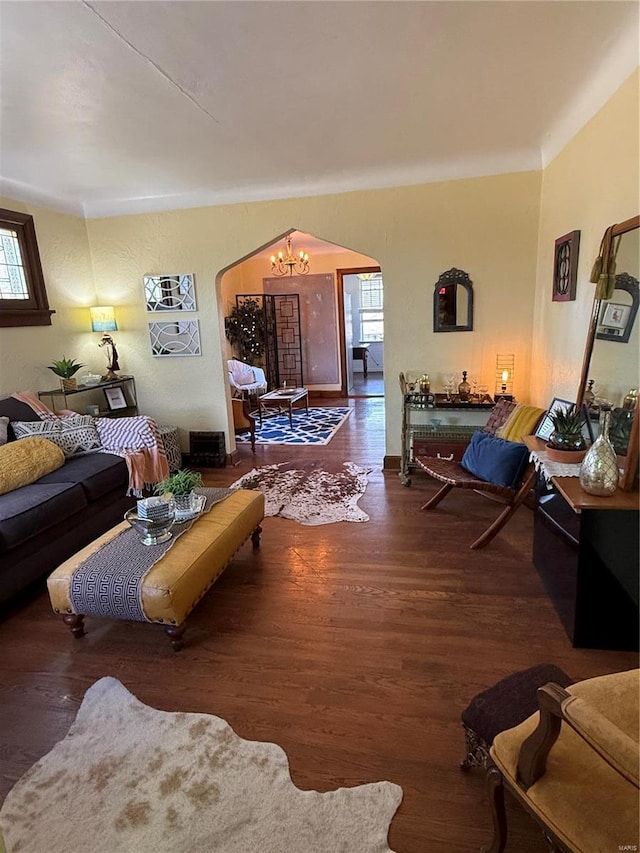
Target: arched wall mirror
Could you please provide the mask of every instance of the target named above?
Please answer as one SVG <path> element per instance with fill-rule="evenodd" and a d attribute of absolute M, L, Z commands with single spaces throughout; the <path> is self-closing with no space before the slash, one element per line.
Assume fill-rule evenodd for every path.
<path fill-rule="evenodd" d="M 640 322 L 638 318 L 640 267 L 640 217 L 636 216 L 612 227 L 610 243 L 603 258 L 603 268 L 608 268 L 609 259 L 615 258 L 615 287 L 609 299 L 594 299 L 590 325 L 587 337 L 577 401 L 583 401 L 589 380 L 593 380 L 592 389 L 596 396 L 610 402 L 614 408 L 614 424 L 617 423 L 615 447 L 619 454 L 621 472 L 620 487 L 627 491 L 634 488 L 638 467 L 638 443 L 640 435 L 640 412 L 636 399 L 635 406 L 628 396 L 630 390 L 640 388 Z"/>
<path fill-rule="evenodd" d="M 468 274 L 462 270 L 453 268 L 441 274 L 435 286 L 434 293 L 434 332 L 456 332 L 473 330 L 473 284 Z"/>

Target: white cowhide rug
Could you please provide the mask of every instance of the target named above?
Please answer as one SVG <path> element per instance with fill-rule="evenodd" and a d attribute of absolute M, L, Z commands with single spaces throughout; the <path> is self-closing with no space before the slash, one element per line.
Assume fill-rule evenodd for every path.
<path fill-rule="evenodd" d="M 291 781 L 286 754 L 277 744 L 242 740 L 223 719 L 208 714 L 163 712 L 146 706 L 127 691 L 118 680 L 106 676 L 88 690 L 69 733 L 16 784 L 0 809 L 0 823 L 8 853 L 165 853 L 391 853 L 386 840 L 390 823 L 402 797 L 402 788 L 390 782 L 379 782 L 325 793 L 298 790 Z"/>
<path fill-rule="evenodd" d="M 243 476 L 230 487 L 260 490 L 265 496 L 265 515 L 286 517 L 305 525 L 319 525 L 342 521 L 366 522 L 370 517 L 356 505 L 366 490 L 370 469 L 361 467 L 352 462 L 344 462 L 340 471 L 333 472 L 325 470 L 314 463 L 282 463 L 254 469 Z"/>

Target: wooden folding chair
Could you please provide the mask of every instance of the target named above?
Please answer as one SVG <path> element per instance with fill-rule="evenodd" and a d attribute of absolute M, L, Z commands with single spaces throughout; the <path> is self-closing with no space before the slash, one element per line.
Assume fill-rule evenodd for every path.
<path fill-rule="evenodd" d="M 430 457 L 417 456 L 414 460 L 416 465 L 432 477 L 444 484 L 436 494 L 420 508 L 429 511 L 436 507 L 453 488 L 473 490 L 506 505 L 496 520 L 470 545 L 470 549 L 480 549 L 489 543 L 504 526 L 527 497 L 535 481 L 535 470 L 533 464 L 528 464 L 520 480 L 520 485 L 516 488 L 501 486 L 480 479 L 466 470 L 456 461 Z"/>

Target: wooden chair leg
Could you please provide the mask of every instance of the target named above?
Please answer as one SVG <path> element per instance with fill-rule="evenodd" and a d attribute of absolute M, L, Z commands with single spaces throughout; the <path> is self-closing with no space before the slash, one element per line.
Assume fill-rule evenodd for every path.
<path fill-rule="evenodd" d="M 507 828 L 503 779 L 502 775 L 495 765 L 488 768 L 486 780 L 487 792 L 492 812 L 494 836 L 490 846 L 482 848 L 482 853 L 504 853 L 507 840 Z"/>
<path fill-rule="evenodd" d="M 421 506 L 421 510 L 429 510 L 433 508 L 439 504 L 442 500 L 454 487 L 452 484 L 445 484 L 438 492 L 423 505 Z"/>
<path fill-rule="evenodd" d="M 531 489 L 535 476 L 535 471 L 531 465 L 532 469 L 521 485 L 513 500 L 502 512 L 486 531 L 471 544 L 470 548 L 474 550 L 482 548 L 491 541 L 526 499 Z"/>

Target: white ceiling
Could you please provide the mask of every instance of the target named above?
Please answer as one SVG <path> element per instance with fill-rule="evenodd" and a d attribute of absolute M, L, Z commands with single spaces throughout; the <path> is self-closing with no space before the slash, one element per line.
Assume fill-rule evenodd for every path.
<path fill-rule="evenodd" d="M 66 0 L 0 1 L 0 190 L 11 197 L 42 202 L 90 216 L 337 192 L 539 168 L 553 157 L 638 65 L 638 2 L 595 0 L 425 2 L 350 0 L 315 2 L 259 0 L 144 2 Z"/>

